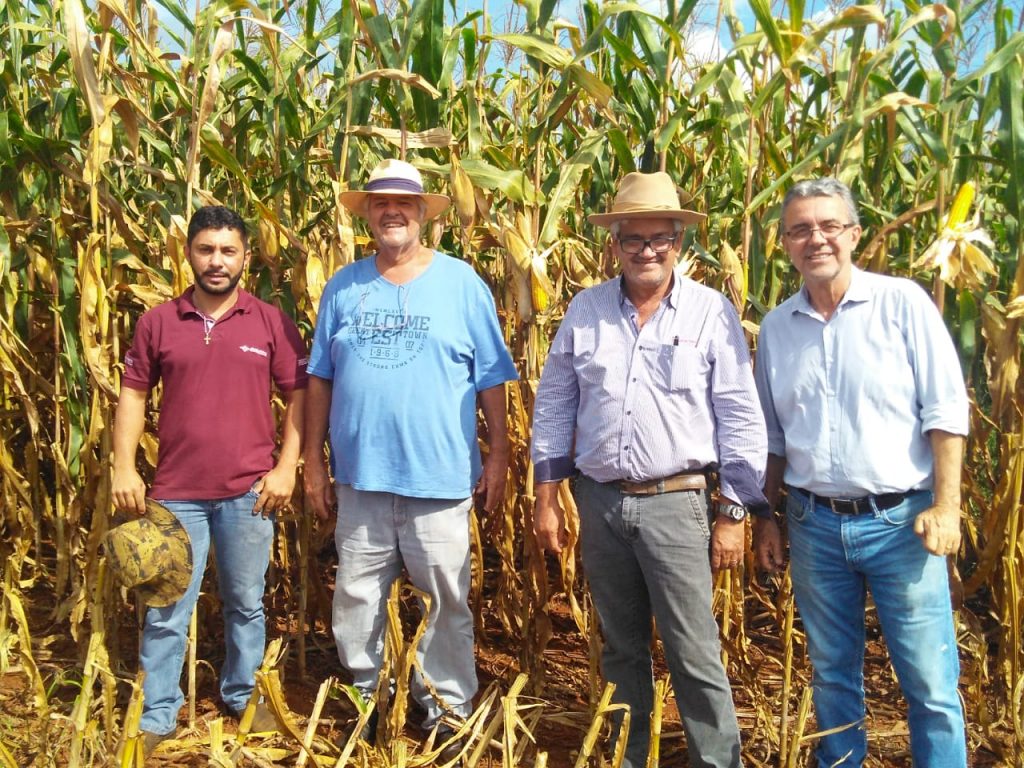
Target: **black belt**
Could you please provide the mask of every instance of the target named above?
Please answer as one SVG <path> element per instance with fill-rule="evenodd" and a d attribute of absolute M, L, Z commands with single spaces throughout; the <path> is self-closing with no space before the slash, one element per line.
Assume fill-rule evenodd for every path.
<path fill-rule="evenodd" d="M 836 514 L 851 515 L 856 515 L 873 513 L 874 509 L 885 510 L 897 506 L 913 495 L 922 491 L 914 490 L 903 492 L 872 495 L 855 498 L 842 498 L 822 496 L 798 487 L 792 488 L 815 502 L 828 507 Z M 873 499 L 874 507 L 870 504 Z"/>

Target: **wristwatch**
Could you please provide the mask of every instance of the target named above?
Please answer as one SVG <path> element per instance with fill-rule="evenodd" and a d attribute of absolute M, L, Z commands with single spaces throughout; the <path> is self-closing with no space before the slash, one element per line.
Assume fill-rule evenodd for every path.
<path fill-rule="evenodd" d="M 718 505 L 718 514 L 733 521 L 742 521 L 747 517 L 748 511 L 746 507 L 741 505 L 729 503 L 722 503 Z"/>

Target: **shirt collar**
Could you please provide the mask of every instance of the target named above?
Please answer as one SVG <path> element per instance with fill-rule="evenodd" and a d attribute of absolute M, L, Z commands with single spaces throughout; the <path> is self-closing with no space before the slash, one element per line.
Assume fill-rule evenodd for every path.
<path fill-rule="evenodd" d="M 190 286 L 177 298 L 177 310 L 179 318 L 184 318 L 190 315 L 196 315 L 202 317 L 203 313 L 198 310 L 193 301 L 194 286 Z M 236 303 L 220 320 L 237 312 L 244 313 L 249 311 L 255 298 L 243 289 L 239 289 Z"/>
<path fill-rule="evenodd" d="M 863 271 L 855 266 L 851 266 L 851 276 L 850 283 L 843 297 L 840 301 L 837 309 L 848 303 L 859 303 L 869 301 L 871 297 L 870 281 Z M 801 287 L 798 293 L 792 311 L 807 314 L 816 314 L 817 310 L 812 306 L 805 283 Z"/>

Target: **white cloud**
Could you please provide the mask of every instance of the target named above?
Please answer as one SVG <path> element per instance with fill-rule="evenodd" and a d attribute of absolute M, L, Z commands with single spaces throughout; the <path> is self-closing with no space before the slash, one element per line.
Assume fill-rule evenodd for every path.
<path fill-rule="evenodd" d="M 722 45 L 716 30 L 712 27 L 706 26 L 692 26 L 686 35 L 686 58 L 693 64 L 702 64 L 720 61 L 727 51 Z"/>

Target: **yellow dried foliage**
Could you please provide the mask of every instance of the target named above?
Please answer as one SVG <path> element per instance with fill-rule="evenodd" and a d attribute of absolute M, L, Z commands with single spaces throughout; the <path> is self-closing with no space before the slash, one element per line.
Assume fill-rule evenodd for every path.
<path fill-rule="evenodd" d="M 974 197 L 974 186 L 970 181 L 962 185 L 956 196 L 938 237 L 912 265 L 926 269 L 938 269 L 940 279 L 948 285 L 958 288 L 975 289 L 982 287 L 987 277 L 996 273 L 995 265 L 979 245 L 990 249 L 995 246 L 986 232 L 980 227 L 978 211 L 969 222 L 967 216 Z"/>

